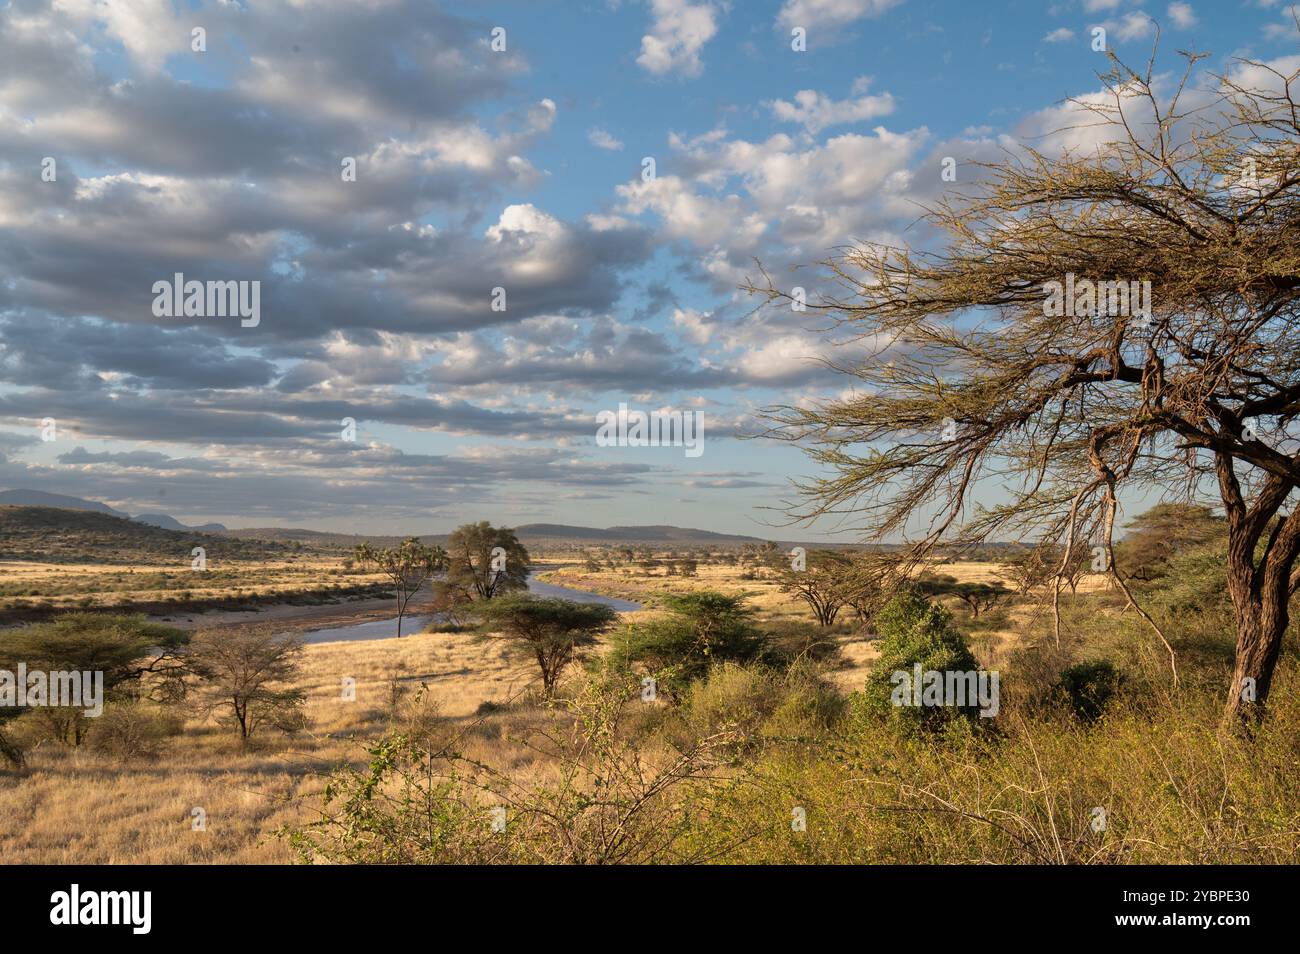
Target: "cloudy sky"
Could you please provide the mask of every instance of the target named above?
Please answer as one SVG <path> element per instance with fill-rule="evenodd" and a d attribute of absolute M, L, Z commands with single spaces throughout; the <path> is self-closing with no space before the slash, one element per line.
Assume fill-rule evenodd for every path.
<path fill-rule="evenodd" d="M 1181 47 L 1212 51 L 1206 70 L 1226 69 L 1232 56 L 1295 60 L 1294 8 L 1259 0 L 1000 2 L 917 0 L 554 0 L 460 3 L 405 0 L 0 0 L 0 484 L 100 498 L 121 509 L 238 526 L 293 525 L 363 532 L 438 532 L 470 519 L 595 525 L 667 523 L 740 533 L 767 533 L 790 480 L 812 467 L 796 450 L 750 439 L 759 407 L 832 393 L 845 385 L 818 362 L 837 350 L 808 315 L 759 304 L 737 289 L 760 260 L 780 284 L 818 290 L 818 260 L 854 239 L 923 243 L 919 207 L 942 192 L 941 161 L 991 158 L 1025 140 L 1046 149 L 1070 139 L 1062 99 L 1095 92 L 1105 58 L 1091 49 L 1091 27 L 1104 25 L 1112 50 L 1144 63 L 1159 24 L 1163 61 Z M 596 446 L 596 413 L 622 404 L 702 412 L 705 451 Z M 179 273 L 189 281 L 260 281 L 260 319 L 155 316 L 153 285 Z M 807 50 L 791 49 L 794 29 L 806 31 Z"/>

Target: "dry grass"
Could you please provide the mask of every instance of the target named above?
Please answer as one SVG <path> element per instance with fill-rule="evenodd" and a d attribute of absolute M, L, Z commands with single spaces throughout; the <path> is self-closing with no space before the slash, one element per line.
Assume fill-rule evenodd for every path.
<path fill-rule="evenodd" d="M 75 751 L 45 743 L 30 754 L 30 769 L 24 776 L 0 775 L 0 855 L 7 863 L 267 863 L 293 860 L 283 843 L 267 836 L 280 825 L 305 822 L 318 805 L 325 772 L 339 764 L 364 762 L 363 741 L 380 736 L 389 726 L 389 681 L 396 673 L 412 688 L 424 683 L 442 715 L 463 722 L 484 702 L 502 703 L 528 690 L 535 676 L 526 661 L 506 659 L 501 642 L 479 641 L 467 634 L 431 633 L 394 639 L 305 646 L 302 685 L 308 692 L 309 731 L 291 738 L 268 734 L 250 749 L 241 748 L 230 732 L 195 714 L 181 735 L 168 741 L 158 758 L 123 763 L 87 750 Z M 488 717 L 474 738 L 478 756 L 494 758 L 493 736 L 508 722 L 526 720 L 535 715 L 528 707 Z M 191 831 L 191 811 L 196 806 L 207 811 L 207 831 Z M 356 702 L 342 701 L 342 678 L 356 679 Z"/>
<path fill-rule="evenodd" d="M 343 764 L 364 764 L 366 743 L 390 729 L 390 682 L 396 675 L 410 688 L 426 685 L 428 700 L 451 726 L 471 727 L 466 754 L 525 778 L 545 776 L 546 770 L 501 738 L 551 716 L 528 700 L 476 719 L 482 703 L 502 704 L 525 697 L 538 684 L 534 663 L 506 655 L 504 643 L 467 634 L 435 632 L 394 639 L 306 645 L 300 684 L 308 692 L 308 730 L 292 738 L 268 733 L 245 750 L 230 733 L 198 713 L 190 713 L 183 734 L 166 740 L 157 757 L 125 762 L 84 749 L 75 751 L 45 742 L 30 753 L 29 769 L 24 775 L 0 774 L 0 858 L 9 863 L 267 863 L 293 860 L 285 843 L 270 834 L 281 826 L 302 824 L 314 817 L 328 771 Z M 646 600 L 657 594 L 704 588 L 749 593 L 762 625 L 808 624 L 811 614 L 768 579 L 742 579 L 743 567 L 703 565 L 697 578 L 645 578 L 607 570 L 591 574 L 576 566 L 547 572 L 542 577 L 562 585 Z M 842 662 L 828 677 L 844 692 L 861 687 L 876 654 L 868 636 L 841 622 L 835 633 Z M 962 579 L 992 579 L 996 564 L 952 564 L 939 569 Z M 83 568 L 28 566 L 32 579 Z M 356 680 L 356 702 L 344 702 L 341 689 L 345 676 Z M 192 808 L 206 810 L 207 831 L 191 830 Z M 293 564 L 292 573 L 320 571 L 320 563 Z M 656 612 L 649 610 L 624 616 L 632 621 Z"/>

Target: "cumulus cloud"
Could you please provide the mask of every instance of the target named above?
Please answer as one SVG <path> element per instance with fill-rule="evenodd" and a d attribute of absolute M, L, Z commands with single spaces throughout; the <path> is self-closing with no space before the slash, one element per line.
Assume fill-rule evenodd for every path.
<path fill-rule="evenodd" d="M 870 77 L 862 77 L 854 82 L 852 89 L 853 98 L 837 101 L 815 90 L 801 90 L 794 95 L 793 101 L 775 100 L 768 104 L 774 117 L 781 121 L 801 124 L 812 135 L 830 126 L 856 123 L 891 114 L 896 106 L 893 96 L 887 92 L 876 95 L 866 93 L 872 81 Z"/>
<path fill-rule="evenodd" d="M 720 129 L 689 140 L 673 137 L 674 166 L 684 173 L 645 181 L 638 179 L 617 188 L 625 215 L 655 217 L 662 237 L 689 243 L 704 253 L 700 269 L 720 289 L 735 289 L 753 269 L 753 257 L 776 263 L 807 263 L 819 261 L 847 236 L 891 238 L 894 223 L 903 216 L 915 219 L 916 207 L 909 202 L 913 161 L 929 136 L 924 128 L 900 133 L 879 126 L 870 135 L 845 133 L 816 144 L 802 143 L 781 133 L 760 141 L 728 138 Z"/>
<path fill-rule="evenodd" d="M 609 151 L 621 151 L 624 147 L 624 143 L 605 130 L 598 128 L 594 128 L 588 131 L 588 141 L 598 148 Z"/>
<path fill-rule="evenodd" d="M 1117 23 L 1109 21 L 1105 25 L 1122 43 L 1147 38 L 1154 35 L 1156 28 L 1156 23 L 1149 15 L 1140 11 L 1131 11 L 1123 16 Z"/>
<path fill-rule="evenodd" d="M 1174 26 L 1179 29 L 1189 29 L 1197 25 L 1198 20 L 1190 3 L 1182 2 L 1172 2 L 1167 9 L 1167 13 Z"/>
<path fill-rule="evenodd" d="M 701 54 L 705 45 L 716 35 L 718 10 L 713 3 L 687 0 L 651 0 L 652 21 L 649 33 L 642 37 L 640 54 L 636 61 L 642 68 L 655 75 L 675 74 L 682 77 L 696 77 L 704 70 Z"/>
<path fill-rule="evenodd" d="M 784 28 L 802 27 L 810 31 L 819 28 L 843 26 L 861 19 L 878 16 L 900 4 L 904 0 L 786 0 L 778 13 L 778 24 Z"/>

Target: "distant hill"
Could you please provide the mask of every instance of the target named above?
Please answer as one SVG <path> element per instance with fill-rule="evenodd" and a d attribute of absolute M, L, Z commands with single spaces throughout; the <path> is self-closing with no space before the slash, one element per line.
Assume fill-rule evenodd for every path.
<path fill-rule="evenodd" d="M 103 503 L 70 496 L 27 489 L 13 489 L 0 492 L 0 505 L 57 508 L 96 512 L 129 519 L 129 514 L 115 509 Z"/>
<path fill-rule="evenodd" d="M 396 546 L 403 539 L 397 536 L 349 534 L 298 528 L 262 527 L 258 528 L 223 528 L 218 534 L 227 537 L 295 545 L 310 549 L 349 550 L 359 543 L 368 542 L 376 546 Z M 420 539 L 427 543 L 446 543 L 446 535 L 437 536 L 423 535 Z"/>
<path fill-rule="evenodd" d="M 210 523 L 199 525 L 187 525 L 183 524 L 167 514 L 149 513 L 136 515 L 132 519 L 137 522 L 165 529 L 184 531 L 210 533 L 219 533 L 228 529 L 221 523 Z"/>
<path fill-rule="evenodd" d="M 761 538 L 664 525 L 630 526 L 616 526 L 603 529 L 581 526 L 539 523 L 522 525 L 514 529 L 521 539 L 534 538 L 600 542 L 626 542 L 692 544 L 730 544 L 761 543 Z"/>
<path fill-rule="evenodd" d="M 615 543 L 638 543 L 739 545 L 762 542 L 760 538 L 669 526 L 634 526 L 599 528 L 570 525 L 537 523 L 520 525 L 514 528 L 522 542 Z M 298 528 L 268 528 L 225 529 L 222 534 L 232 537 L 300 544 L 305 547 L 331 549 L 350 549 L 360 542 L 369 542 L 377 546 L 393 546 L 400 542 L 400 536 L 332 533 Z M 419 539 L 428 544 L 446 545 L 449 534 L 423 534 Z"/>
<path fill-rule="evenodd" d="M 282 558 L 293 549 L 283 544 L 254 540 L 242 540 L 191 531 L 175 531 L 92 510 L 66 507 L 18 506 L 0 505 L 0 559 L 17 559 L 63 563 L 155 564 L 171 559 L 188 564 L 193 546 L 204 546 L 210 559 L 249 560 Z"/>
<path fill-rule="evenodd" d="M 225 526 L 217 522 L 194 526 L 184 524 L 167 514 L 157 513 L 140 514 L 133 517 L 129 514 L 111 507 L 101 502 L 65 495 L 26 489 L 13 489 L 0 492 L 0 505 L 46 507 L 102 513 L 169 530 L 210 533 L 225 531 Z"/>

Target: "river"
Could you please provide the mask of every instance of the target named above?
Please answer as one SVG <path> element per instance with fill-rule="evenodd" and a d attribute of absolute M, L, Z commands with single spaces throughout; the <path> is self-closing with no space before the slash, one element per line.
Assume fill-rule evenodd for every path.
<path fill-rule="evenodd" d="M 397 617 L 388 619 L 378 620 L 338 627 L 308 631 L 301 634 L 302 640 L 307 643 L 368 640 L 396 637 Z M 537 580 L 530 577 L 528 581 L 528 592 L 540 598 L 560 598 L 587 603 L 600 603 L 611 607 L 619 612 L 633 612 L 643 609 L 641 605 L 634 602 L 569 588 Z M 430 614 L 416 614 L 403 617 L 402 624 L 403 635 L 418 633 L 436 617 Z"/>

